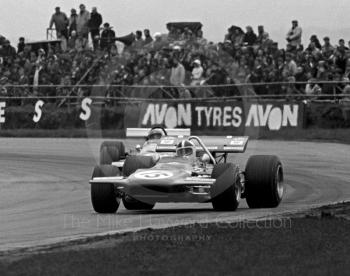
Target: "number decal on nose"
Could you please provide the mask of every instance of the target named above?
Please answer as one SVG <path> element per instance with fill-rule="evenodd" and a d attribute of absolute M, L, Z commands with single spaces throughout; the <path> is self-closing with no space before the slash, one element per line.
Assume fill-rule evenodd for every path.
<path fill-rule="evenodd" d="M 144 172 L 139 172 L 134 175 L 136 177 L 134 178 L 143 179 L 151 180 L 160 179 L 164 179 L 169 178 L 173 176 L 173 173 L 168 171 L 142 171 Z"/>

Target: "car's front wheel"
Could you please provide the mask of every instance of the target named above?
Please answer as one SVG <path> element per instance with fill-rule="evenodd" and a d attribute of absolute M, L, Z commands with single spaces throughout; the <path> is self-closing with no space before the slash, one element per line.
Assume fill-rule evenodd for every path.
<path fill-rule="evenodd" d="M 239 168 L 232 164 L 229 163 L 225 164 L 218 164 L 214 167 L 211 178 L 217 179 L 213 186 L 211 190 L 211 195 L 213 208 L 218 211 L 234 211 L 238 208 L 241 197 L 241 192 L 240 175 Z"/>
<path fill-rule="evenodd" d="M 93 209 L 98 213 L 115 213 L 118 209 L 120 201 L 115 192 L 114 185 L 110 183 L 91 183 L 91 198 Z M 101 177 L 111 177 L 120 175 L 119 169 L 117 167 L 109 165 L 103 165 L 99 166 L 96 166 L 93 171 L 92 178 Z"/>

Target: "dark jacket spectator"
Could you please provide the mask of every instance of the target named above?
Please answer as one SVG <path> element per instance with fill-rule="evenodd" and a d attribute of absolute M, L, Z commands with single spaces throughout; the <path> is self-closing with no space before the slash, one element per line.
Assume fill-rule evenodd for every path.
<path fill-rule="evenodd" d="M 71 14 L 69 20 L 69 36 L 71 35 L 72 31 L 77 31 L 77 20 L 78 16 L 76 11 L 75 9 L 71 9 Z"/>
<path fill-rule="evenodd" d="M 0 56 L 2 57 L 6 57 L 10 58 L 10 57 L 12 58 L 16 56 L 16 51 L 14 47 L 10 45 L 10 41 L 9 40 L 5 40 L 4 44 L 0 52 Z"/>
<path fill-rule="evenodd" d="M 88 24 L 90 32 L 91 40 L 93 43 L 93 47 L 95 51 L 98 48 L 100 32 L 100 27 L 102 23 L 102 15 L 97 12 L 97 8 L 93 6 L 92 10 Z"/>
<path fill-rule="evenodd" d="M 247 32 L 245 34 L 243 39 L 243 43 L 245 43 L 250 46 L 255 44 L 257 40 L 257 37 L 253 30 L 251 26 L 247 26 L 246 29 Z"/>
<path fill-rule="evenodd" d="M 150 34 L 150 31 L 147 29 L 145 29 L 144 32 L 145 40 L 144 38 L 144 43 L 145 45 L 150 44 L 153 40 L 153 39 Z"/>
<path fill-rule="evenodd" d="M 115 33 L 111 28 L 108 22 L 104 24 L 104 29 L 101 34 L 101 38 L 100 45 L 101 49 L 105 50 L 110 51 L 111 47 L 115 42 L 115 37 L 116 39 Z"/>
<path fill-rule="evenodd" d="M 56 7 L 55 9 L 55 13 L 52 16 L 49 25 L 49 27 L 51 30 L 54 24 L 57 34 L 57 38 L 61 38 L 62 36 L 66 38 L 68 38 L 67 28 L 69 23 L 66 14 L 60 11 L 60 7 Z"/>
<path fill-rule="evenodd" d="M 25 45 L 25 41 L 24 37 L 20 37 L 19 40 L 19 42 L 17 46 L 17 52 L 18 54 L 24 51 Z"/>
<path fill-rule="evenodd" d="M 96 7 L 93 7 L 92 10 L 88 24 L 90 31 L 95 31 L 97 30 L 99 32 L 100 27 L 103 21 L 102 18 L 101 14 L 98 13 Z"/>

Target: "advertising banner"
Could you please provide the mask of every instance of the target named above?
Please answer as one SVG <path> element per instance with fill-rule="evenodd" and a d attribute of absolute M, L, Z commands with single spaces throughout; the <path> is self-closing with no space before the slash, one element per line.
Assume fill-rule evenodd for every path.
<path fill-rule="evenodd" d="M 209 101 L 205 102 L 152 102 L 142 103 L 139 112 L 139 120 L 136 126 L 131 121 L 129 127 L 149 127 L 157 125 L 162 125 L 168 128 L 174 128 L 178 127 L 185 128 L 190 128 L 195 132 L 200 133 L 200 132 L 212 134 L 226 134 L 240 135 L 249 130 L 277 131 L 289 128 L 302 128 L 304 124 L 304 104 L 300 102 L 274 101 L 253 102 L 233 101 Z"/>

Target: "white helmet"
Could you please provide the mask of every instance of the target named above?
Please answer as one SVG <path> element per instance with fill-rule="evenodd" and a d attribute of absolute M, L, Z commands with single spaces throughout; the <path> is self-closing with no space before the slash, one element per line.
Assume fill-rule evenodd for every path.
<path fill-rule="evenodd" d="M 196 156 L 196 147 L 193 142 L 192 142 L 188 140 L 182 140 L 177 146 L 176 151 L 176 155 L 180 157 L 195 156 Z"/>

